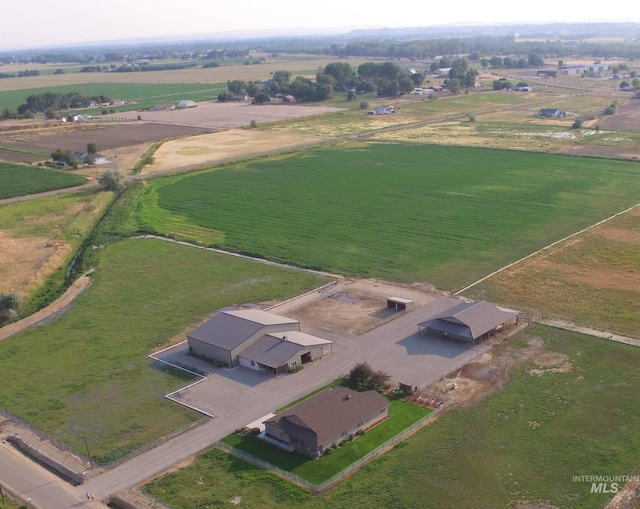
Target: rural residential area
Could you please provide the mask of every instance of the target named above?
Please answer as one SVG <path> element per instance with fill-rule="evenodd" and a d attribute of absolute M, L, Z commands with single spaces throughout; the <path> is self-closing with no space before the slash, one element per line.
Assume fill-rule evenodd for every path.
<path fill-rule="evenodd" d="M 153 13 L 134 39 L 127 19 L 106 34 L 99 27 L 44 36 L 41 30 L 0 43 L 0 509 L 151 509 L 260 508 L 640 509 L 640 21 L 565 19 L 531 23 L 486 22 L 480 13 L 474 23 L 354 21 L 349 7 L 333 30 L 285 29 L 303 22 L 265 13 L 263 30 L 232 14 L 212 33 L 195 20 L 190 33 Z"/>

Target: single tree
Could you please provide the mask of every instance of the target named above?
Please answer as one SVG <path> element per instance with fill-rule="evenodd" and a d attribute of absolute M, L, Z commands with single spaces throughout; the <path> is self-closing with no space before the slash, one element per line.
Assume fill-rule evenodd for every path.
<path fill-rule="evenodd" d="M 374 374 L 373 370 L 367 362 L 363 362 L 355 365 L 350 372 L 348 378 L 348 384 L 355 389 L 360 389 L 365 387 L 370 379 Z"/>
<path fill-rule="evenodd" d="M 23 302 L 20 296 L 14 292 L 8 292 L 4 293 L 0 293 L 0 323 L 2 323 L 15 320 L 18 316 L 21 310 Z"/>
<path fill-rule="evenodd" d="M 448 80 L 447 84 L 447 88 L 451 93 L 456 94 L 460 92 L 461 86 L 460 80 L 457 78 L 453 78 Z"/>
<path fill-rule="evenodd" d="M 99 184 L 107 191 L 112 191 L 116 193 L 120 193 L 125 189 L 125 185 L 123 175 L 119 171 L 115 170 L 108 170 L 102 173 L 98 179 Z"/>
<path fill-rule="evenodd" d="M 87 154 L 92 155 L 93 155 L 97 154 L 99 150 L 96 144 L 91 142 L 87 144 Z"/>

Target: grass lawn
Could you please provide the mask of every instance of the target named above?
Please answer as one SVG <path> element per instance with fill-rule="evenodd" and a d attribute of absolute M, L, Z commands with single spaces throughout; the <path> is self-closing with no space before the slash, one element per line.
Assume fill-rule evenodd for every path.
<path fill-rule="evenodd" d="M 173 235 L 171 217 L 178 218 L 181 225 L 190 224 L 207 229 L 220 247 L 307 267 L 367 277 L 377 277 L 404 282 L 429 281 L 444 289 L 457 289 L 564 236 L 585 227 L 636 202 L 640 186 L 637 163 L 524 152 L 409 144 L 355 144 L 315 149 L 194 174 L 150 181 L 141 214 L 151 229 Z"/>
<path fill-rule="evenodd" d="M 86 179 L 83 176 L 66 173 L 62 171 L 15 164 L 4 163 L 0 163 L 0 199 L 4 199 L 74 186 L 84 184 Z"/>
<path fill-rule="evenodd" d="M 396 448 L 371 463 L 323 497 L 317 498 L 267 472 L 248 465 L 217 450 L 209 451 L 187 468 L 151 483 L 145 489 L 177 509 L 227 503 L 228 497 L 242 495 L 247 507 L 350 508 L 390 507 L 407 508 L 459 508 L 488 509 L 516 507 L 525 502 L 546 507 L 589 509 L 602 508 L 612 495 L 591 493 L 591 483 L 572 481 L 576 475 L 636 475 L 640 466 L 640 435 L 636 432 L 640 419 L 640 373 L 637 368 L 640 362 L 640 349 L 537 325 L 524 332 L 544 339 L 543 352 L 569 364 L 566 369 L 553 371 L 562 364 L 544 367 L 530 362 L 515 368 L 505 388 L 473 407 L 446 413 Z M 531 373 L 532 368 L 542 370 L 541 374 Z"/>
<path fill-rule="evenodd" d="M 85 450 L 82 436 L 85 432 L 92 454 L 105 461 L 197 420 L 199 415 L 164 399 L 163 395 L 187 382 L 182 372 L 157 366 L 147 358 L 148 354 L 182 333 L 219 308 L 234 304 L 288 298 L 320 285 L 325 279 L 299 271 L 285 269 L 156 240 L 133 239 L 111 244 L 100 255 L 92 286 L 76 299 L 67 313 L 46 325 L 31 329 L 0 343 L 0 406 L 20 416 L 79 451 Z"/>
<path fill-rule="evenodd" d="M 250 435 L 232 434 L 221 441 L 292 473 L 314 484 L 321 484 L 352 464 L 432 411 L 428 409 L 412 403 L 392 399 L 390 410 L 391 417 L 367 432 L 363 435 L 341 447 L 330 455 L 326 455 L 319 459 L 313 459 L 298 453 L 289 453 Z"/>

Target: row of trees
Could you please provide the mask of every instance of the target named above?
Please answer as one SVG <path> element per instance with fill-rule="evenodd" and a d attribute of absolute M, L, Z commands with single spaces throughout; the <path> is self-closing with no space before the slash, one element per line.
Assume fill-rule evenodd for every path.
<path fill-rule="evenodd" d="M 79 108 L 92 101 L 103 104 L 111 101 L 110 97 L 103 95 L 87 96 L 74 92 L 64 94 L 52 92 L 48 92 L 41 94 L 36 94 L 28 96 L 25 103 L 19 106 L 17 111 L 19 116 L 28 113 L 35 113 L 47 111 L 55 111 L 63 109 Z"/>
<path fill-rule="evenodd" d="M 37 76 L 40 74 L 38 70 L 22 70 L 15 73 L 0 73 L 0 79 L 5 78 L 25 77 L 32 76 Z"/>

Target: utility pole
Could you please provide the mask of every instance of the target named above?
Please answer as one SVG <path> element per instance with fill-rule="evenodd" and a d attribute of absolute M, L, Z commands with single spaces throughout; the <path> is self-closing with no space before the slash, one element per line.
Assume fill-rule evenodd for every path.
<path fill-rule="evenodd" d="M 83 432 L 83 437 L 86 449 L 90 464 L 90 468 L 93 469 L 94 465 L 93 464 L 92 458 L 88 447 L 88 443 L 86 438 L 86 434 L 84 433 Z"/>

